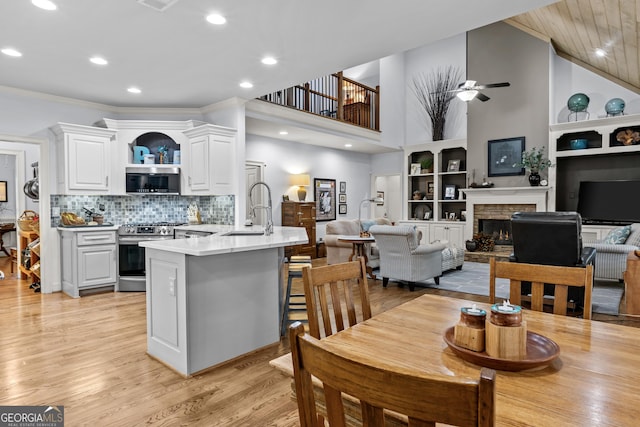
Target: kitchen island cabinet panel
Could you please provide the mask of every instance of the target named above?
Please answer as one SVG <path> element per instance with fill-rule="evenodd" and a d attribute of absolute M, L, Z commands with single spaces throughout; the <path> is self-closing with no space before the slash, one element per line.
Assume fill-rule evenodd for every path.
<path fill-rule="evenodd" d="M 262 347 L 279 342 L 279 305 L 280 279 L 279 268 L 283 250 L 276 248 L 199 257 L 168 252 L 147 248 L 147 281 L 148 353 L 168 364 L 183 375 L 190 375 Z"/>

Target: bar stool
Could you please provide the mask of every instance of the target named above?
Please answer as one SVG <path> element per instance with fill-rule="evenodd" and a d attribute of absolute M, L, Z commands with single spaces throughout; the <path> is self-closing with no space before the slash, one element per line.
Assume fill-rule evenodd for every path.
<path fill-rule="evenodd" d="M 310 256 L 299 256 L 291 256 L 288 265 L 288 275 L 287 286 L 283 310 L 283 316 L 281 324 L 281 336 L 285 336 L 288 325 L 290 321 L 306 321 L 306 306 L 304 294 L 291 294 L 293 278 L 302 278 L 302 272 L 303 268 L 312 266 Z M 289 319 L 290 312 L 305 312 L 305 318 Z"/>

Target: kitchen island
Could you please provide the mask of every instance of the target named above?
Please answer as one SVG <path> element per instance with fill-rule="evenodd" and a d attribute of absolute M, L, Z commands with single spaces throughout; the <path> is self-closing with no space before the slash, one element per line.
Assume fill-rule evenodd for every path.
<path fill-rule="evenodd" d="M 239 356 L 279 341 L 279 332 L 284 282 L 282 277 L 285 246 L 308 243 L 305 228 L 289 227 L 275 227 L 272 235 L 258 235 L 262 227 L 237 227 L 218 225 L 184 226 L 188 229 L 214 233 L 209 236 L 183 239 L 142 242 L 138 245 L 145 247 L 147 315 L 147 353 L 184 375 L 188 376 Z"/>

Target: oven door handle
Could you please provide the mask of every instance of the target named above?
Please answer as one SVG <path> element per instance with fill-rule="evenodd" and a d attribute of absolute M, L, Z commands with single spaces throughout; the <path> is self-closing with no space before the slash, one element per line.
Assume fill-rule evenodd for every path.
<path fill-rule="evenodd" d="M 136 245 L 140 242 L 146 241 L 165 240 L 169 240 L 173 238 L 169 236 L 165 237 L 147 237 L 149 238 L 141 237 L 121 237 L 118 239 L 118 243 L 124 245 Z"/>

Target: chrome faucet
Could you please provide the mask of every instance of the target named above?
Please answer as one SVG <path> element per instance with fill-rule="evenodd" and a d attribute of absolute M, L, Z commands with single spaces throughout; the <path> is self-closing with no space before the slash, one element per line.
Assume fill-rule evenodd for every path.
<path fill-rule="evenodd" d="M 256 209 L 265 209 L 267 212 L 267 224 L 265 225 L 264 234 L 268 236 L 273 233 L 272 205 L 272 200 L 270 187 L 264 182 L 260 181 L 253 183 L 249 190 L 249 196 L 251 207 L 250 206 L 251 213 L 251 217 L 254 218 L 256 217 Z M 252 198 L 252 191 L 257 185 L 261 185 L 265 186 L 268 192 L 268 205 L 254 205 Z"/>

